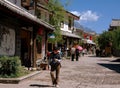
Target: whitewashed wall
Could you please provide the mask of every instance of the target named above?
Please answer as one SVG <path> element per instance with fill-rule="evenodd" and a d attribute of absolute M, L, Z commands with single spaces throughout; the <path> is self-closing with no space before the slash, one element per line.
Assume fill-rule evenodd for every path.
<path fill-rule="evenodd" d="M 69 23 L 65 22 L 63 28 L 61 28 L 61 30 L 66 31 L 71 33 L 73 31 L 69 30 L 68 24 Z"/>
<path fill-rule="evenodd" d="M 0 55 L 10 55 L 11 56 L 15 54 L 15 31 L 13 29 L 7 28 L 7 27 L 3 26 L 0 25 L 0 30 L 2 30 L 2 28 L 4 28 L 4 30 L 8 30 L 8 33 L 6 33 L 4 31 L 0 31 L 1 33 L 0 33 Z M 9 29 L 9 30 L 8 29 Z"/>

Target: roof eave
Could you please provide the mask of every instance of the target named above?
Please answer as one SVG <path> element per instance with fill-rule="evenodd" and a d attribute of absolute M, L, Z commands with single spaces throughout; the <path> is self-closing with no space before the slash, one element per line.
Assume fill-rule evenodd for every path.
<path fill-rule="evenodd" d="M 0 0 L 0 5 L 1 5 L 14 12 L 15 13 L 16 13 L 26 18 L 30 19 L 30 20 L 35 22 L 48 28 L 52 30 L 56 29 L 53 27 L 55 26 L 53 26 L 46 22 L 42 20 L 37 18 L 37 17 L 33 15 L 21 8 L 8 1 L 4 0 Z"/>

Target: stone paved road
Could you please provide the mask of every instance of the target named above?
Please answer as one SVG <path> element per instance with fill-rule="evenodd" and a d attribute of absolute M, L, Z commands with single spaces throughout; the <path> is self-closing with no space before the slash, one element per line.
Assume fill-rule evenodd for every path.
<path fill-rule="evenodd" d="M 60 84 L 59 82 L 60 87 L 58 88 L 120 88 L 120 62 L 118 62 L 114 61 L 118 58 L 102 58 L 91 56 L 84 56 L 79 58 L 79 61 L 73 61 L 73 62 L 69 60 L 62 60 L 62 66 L 60 76 Z M 54 88 L 51 84 L 51 78 L 50 80 L 49 70 L 44 70 L 46 71 L 41 71 L 41 73 L 30 79 L 19 83 L 20 84 L 0 84 L 0 88 Z"/>

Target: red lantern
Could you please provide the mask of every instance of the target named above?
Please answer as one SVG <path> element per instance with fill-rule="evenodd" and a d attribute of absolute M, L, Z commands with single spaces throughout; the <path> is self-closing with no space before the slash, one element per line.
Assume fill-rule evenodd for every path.
<path fill-rule="evenodd" d="M 87 34 L 84 34 L 84 38 L 86 39 L 87 38 Z"/>
<path fill-rule="evenodd" d="M 92 40 L 92 36 L 90 36 L 90 40 Z"/>
<path fill-rule="evenodd" d="M 38 29 L 38 35 L 42 35 L 43 33 L 43 28 L 42 27 Z"/>

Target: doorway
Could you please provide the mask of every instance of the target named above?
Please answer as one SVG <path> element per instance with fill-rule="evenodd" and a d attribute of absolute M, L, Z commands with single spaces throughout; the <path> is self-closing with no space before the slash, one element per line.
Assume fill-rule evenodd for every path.
<path fill-rule="evenodd" d="M 31 38 L 31 32 L 26 30 L 22 30 L 20 31 L 21 39 L 21 60 L 22 66 L 29 67 L 27 68 L 31 67 L 31 48 L 30 44 Z"/>

